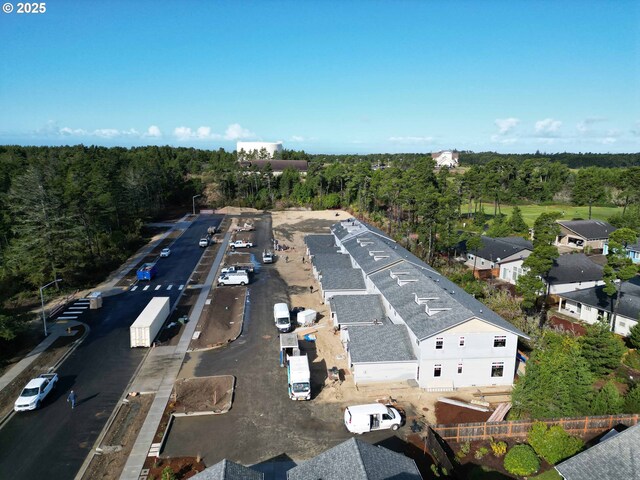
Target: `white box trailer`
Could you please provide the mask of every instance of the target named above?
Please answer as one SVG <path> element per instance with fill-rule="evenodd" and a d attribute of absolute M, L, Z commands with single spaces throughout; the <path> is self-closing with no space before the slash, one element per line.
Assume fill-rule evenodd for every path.
<path fill-rule="evenodd" d="M 297 313 L 297 325 L 306 327 L 313 325 L 317 317 L 317 311 L 310 309 L 306 309 Z"/>
<path fill-rule="evenodd" d="M 170 312 L 170 297 L 154 297 L 140 314 L 130 328 L 130 344 L 131 348 L 138 347 L 150 347 L 157 334 L 168 317 Z"/>
<path fill-rule="evenodd" d="M 292 400 L 310 400 L 311 396 L 310 375 L 310 370 L 307 355 L 300 355 L 298 356 L 292 356 L 288 357 L 287 373 L 288 375 L 288 391 L 289 395 Z"/>

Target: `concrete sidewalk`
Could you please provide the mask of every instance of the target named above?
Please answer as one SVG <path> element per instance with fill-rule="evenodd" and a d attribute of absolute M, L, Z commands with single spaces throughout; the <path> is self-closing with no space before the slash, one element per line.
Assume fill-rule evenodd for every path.
<path fill-rule="evenodd" d="M 156 392 L 155 398 L 126 463 L 120 480 L 138 480 L 170 396 L 177 377 L 206 301 L 225 253 L 231 234 L 227 232 L 209 272 L 202 289 L 179 341 L 177 346 L 155 347 L 146 357 L 142 366 L 132 384 L 132 391 Z"/>

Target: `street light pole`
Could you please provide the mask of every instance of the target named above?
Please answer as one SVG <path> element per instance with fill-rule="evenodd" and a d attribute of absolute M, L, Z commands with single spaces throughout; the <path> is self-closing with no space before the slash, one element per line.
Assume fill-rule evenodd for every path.
<path fill-rule="evenodd" d="M 192 197 L 193 211 L 193 215 L 195 215 L 195 199 L 201 196 L 200 194 L 198 195 L 196 195 Z"/>
<path fill-rule="evenodd" d="M 41 306 L 41 311 L 43 322 L 44 329 L 44 333 L 45 337 L 48 335 L 46 319 L 44 304 L 43 290 L 49 286 L 58 282 L 62 281 L 62 279 L 55 279 L 55 280 L 41 287 L 40 286 Z"/>

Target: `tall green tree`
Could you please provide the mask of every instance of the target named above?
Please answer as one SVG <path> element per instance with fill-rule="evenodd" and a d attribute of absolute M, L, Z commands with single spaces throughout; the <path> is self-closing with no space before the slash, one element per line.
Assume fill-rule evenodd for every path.
<path fill-rule="evenodd" d="M 483 246 L 482 238 L 478 235 L 471 235 L 466 241 L 466 248 L 468 252 L 473 252 L 474 256 L 473 271 L 474 277 L 475 275 L 477 259 L 477 254 L 478 250 L 482 248 Z"/>
<path fill-rule="evenodd" d="M 638 236 L 635 231 L 628 228 L 622 228 L 615 231 L 610 234 L 608 244 L 607 265 L 605 265 L 603 272 L 603 279 L 605 283 L 604 291 L 611 299 L 612 307 L 610 327 L 612 331 L 615 331 L 617 314 L 619 306 L 623 294 L 624 283 L 634 277 L 638 272 L 638 265 L 634 264 L 628 255 L 627 246 L 636 242 Z"/>
<path fill-rule="evenodd" d="M 605 186 L 607 182 L 606 170 L 598 167 L 590 167 L 579 170 L 575 177 L 572 193 L 573 202 L 577 205 L 588 205 L 589 209 L 589 220 L 592 216 L 592 205 L 607 201 L 607 190 Z"/>
<path fill-rule="evenodd" d="M 601 323 L 597 323 L 592 325 L 587 326 L 585 335 L 580 337 L 581 353 L 582 357 L 586 359 L 589 364 L 591 372 L 596 376 L 600 377 L 608 374 L 620 365 L 621 359 L 626 350 L 623 341 L 616 335 L 609 330 L 608 325 Z"/>
<path fill-rule="evenodd" d="M 512 231 L 518 234 L 527 234 L 529 229 L 528 230 L 528 226 L 524 220 L 520 209 L 518 206 L 514 206 L 511 216 L 508 222 L 510 227 Z"/>
<path fill-rule="evenodd" d="M 615 386 L 613 382 L 609 381 L 603 385 L 603 387 L 594 395 L 592 406 L 592 415 L 609 415 L 622 413 L 624 400 Z"/>
<path fill-rule="evenodd" d="M 589 413 L 593 394 L 592 386 L 594 379 L 587 362 L 581 355 L 581 349 L 576 339 L 551 332 L 545 332 L 540 348 L 535 349 L 526 365 L 526 373 L 516 384 L 512 393 L 513 413 L 518 418 L 529 418 L 538 419 L 585 415 Z"/>
<path fill-rule="evenodd" d="M 541 306 L 541 325 L 545 321 L 546 298 L 548 293 L 547 278 L 555 259 L 559 256 L 558 249 L 554 245 L 556 237 L 561 231 L 556 221 L 560 216 L 560 212 L 542 213 L 534 222 L 534 229 L 533 252 L 523 261 L 523 268 L 526 268 L 526 272 L 518 277 L 516 285 L 517 292 L 523 296 L 523 308 L 530 309 L 535 307 L 538 297 L 542 295 L 543 299 Z"/>

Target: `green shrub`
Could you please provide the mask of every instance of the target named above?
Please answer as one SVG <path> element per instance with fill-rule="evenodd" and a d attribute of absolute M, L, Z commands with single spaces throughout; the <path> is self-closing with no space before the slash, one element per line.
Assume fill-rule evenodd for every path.
<path fill-rule="evenodd" d="M 623 363 L 627 366 L 635 370 L 640 371 L 640 353 L 636 350 L 629 350 L 627 354 L 623 358 Z"/>
<path fill-rule="evenodd" d="M 570 436 L 561 426 L 555 425 L 549 428 L 543 422 L 535 422 L 528 434 L 528 441 L 538 455 L 553 465 L 573 455 L 581 450 L 585 443 L 579 438 Z"/>
<path fill-rule="evenodd" d="M 170 466 L 168 466 L 163 469 L 162 474 L 162 480 L 177 480 L 177 478 L 174 471 L 173 470 Z"/>
<path fill-rule="evenodd" d="M 504 468 L 509 472 L 515 475 L 526 476 L 533 474 L 540 468 L 540 462 L 533 449 L 528 445 L 522 444 L 520 445 L 516 445 L 509 450 L 504 459 Z"/>
<path fill-rule="evenodd" d="M 502 441 L 494 441 L 492 440 L 490 444 L 492 450 L 495 457 L 501 457 L 505 455 L 507 451 L 507 446 L 506 442 Z"/>
<path fill-rule="evenodd" d="M 489 451 L 489 449 L 485 447 L 481 447 L 475 452 L 474 457 L 475 459 L 479 460 L 483 458 Z"/>
<path fill-rule="evenodd" d="M 467 455 L 469 454 L 471 446 L 469 441 L 466 441 L 460 445 L 460 448 L 456 454 L 457 458 L 463 458 Z"/>
<path fill-rule="evenodd" d="M 613 382 L 610 381 L 605 384 L 593 398 L 592 407 L 592 415 L 604 415 L 621 413 L 623 399 Z"/>

